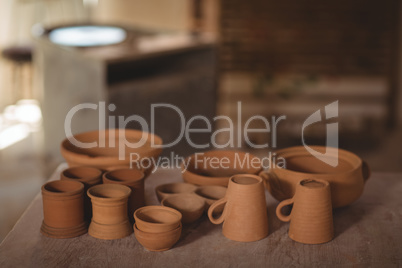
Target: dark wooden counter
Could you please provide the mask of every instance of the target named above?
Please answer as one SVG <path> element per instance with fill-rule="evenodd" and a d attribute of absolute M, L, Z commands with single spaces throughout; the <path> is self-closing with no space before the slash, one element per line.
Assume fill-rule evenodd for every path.
<path fill-rule="evenodd" d="M 367 183 L 363 196 L 349 207 L 338 209 L 334 212 L 335 237 L 333 241 L 320 245 L 305 245 L 294 242 L 287 236 L 288 224 L 280 222 L 275 215 L 275 208 L 278 203 L 266 191 L 269 216 L 270 230 L 269 236 L 261 241 L 246 243 L 236 242 L 226 239 L 221 232 L 221 226 L 211 224 L 205 216 L 198 222 L 183 229 L 182 239 L 170 250 L 163 252 L 151 252 L 144 249 L 136 240 L 134 234 L 119 240 L 106 241 L 95 239 L 86 234 L 80 237 L 69 239 L 51 239 L 40 234 L 40 226 L 43 218 L 41 196 L 38 195 L 0 246 L 0 267 L 19 267 L 23 266 L 42 267 L 131 267 L 135 266 L 156 267 L 232 267 L 303 266 L 307 267 L 344 266 L 368 266 L 395 267 L 402 266 L 402 175 L 393 173 L 374 173 Z M 154 192 L 155 186 L 166 182 L 181 181 L 180 171 L 175 169 L 161 169 L 146 179 L 146 204 L 157 204 Z M 50 179 L 57 179 L 61 170 L 67 166 L 61 165 Z"/>

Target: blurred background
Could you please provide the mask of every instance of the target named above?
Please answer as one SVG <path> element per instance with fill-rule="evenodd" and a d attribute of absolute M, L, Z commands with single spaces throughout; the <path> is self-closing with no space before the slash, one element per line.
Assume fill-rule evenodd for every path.
<path fill-rule="evenodd" d="M 292 1 L 254 0 L 146 0 L 0 0 L 0 204 L 0 241 L 4 238 L 39 190 L 43 183 L 63 160 L 59 152 L 60 142 L 65 138 L 64 121 L 69 110 L 80 103 L 115 104 L 115 109 L 106 109 L 106 116 L 121 116 L 140 115 L 150 122 L 150 104 L 167 103 L 178 106 L 187 119 L 195 115 L 202 115 L 211 120 L 217 115 L 226 115 L 232 119 L 236 127 L 254 115 L 262 115 L 271 122 L 272 116 L 286 116 L 277 129 L 276 148 L 254 150 L 240 136 L 233 137 L 242 149 L 263 156 L 275 149 L 301 144 L 302 125 L 309 115 L 335 101 L 339 101 L 339 146 L 355 153 L 367 161 L 374 172 L 401 172 L 402 153 L 401 34 L 401 2 L 396 0 L 382 1 L 326 1 L 310 0 Z M 155 114 L 155 133 L 161 136 L 166 143 L 175 139 L 179 132 L 180 121 L 175 111 L 161 108 Z M 73 134 L 99 128 L 99 110 L 85 109 L 77 112 L 72 119 Z M 327 121 L 314 124 L 304 131 L 309 144 L 325 144 Z M 184 141 L 163 153 L 167 155 L 172 151 L 184 157 L 193 153 L 194 149 Z M 250 140 L 256 144 L 272 143 L 272 135 L 265 133 L 250 133 Z M 193 141 L 200 144 L 210 142 L 210 134 L 194 135 Z M 217 138 L 222 145 L 231 138 L 222 132 Z M 251 122 L 250 128 L 263 128 L 262 121 Z M 222 122 L 216 121 L 213 129 L 229 127 Z M 194 121 L 193 128 L 206 126 L 202 121 Z M 241 117 L 237 117 L 239 100 L 242 106 Z M 126 127 L 138 128 L 134 121 Z"/>

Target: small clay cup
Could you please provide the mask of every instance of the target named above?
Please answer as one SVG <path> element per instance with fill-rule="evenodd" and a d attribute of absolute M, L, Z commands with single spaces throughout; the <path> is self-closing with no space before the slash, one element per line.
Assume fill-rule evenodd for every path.
<path fill-rule="evenodd" d="M 133 232 L 132 226 L 128 220 L 127 209 L 127 204 L 131 191 L 129 187 L 123 185 L 113 184 L 102 184 L 91 187 L 88 191 L 88 195 L 91 199 L 93 208 L 93 216 L 90 224 L 88 234 L 96 238 L 109 240 L 114 239 L 119 239 L 129 235 Z"/>
<path fill-rule="evenodd" d="M 90 221 L 92 217 L 92 205 L 90 199 L 86 193 L 89 188 L 93 186 L 101 183 L 102 171 L 96 168 L 91 167 L 87 167 L 81 166 L 83 167 L 74 167 L 65 169 L 61 174 L 60 177 L 61 180 L 71 180 L 78 181 L 84 184 L 84 207 L 85 217 L 86 221 Z"/>
<path fill-rule="evenodd" d="M 135 224 L 134 229 L 135 236 L 138 242 L 147 249 L 151 251 L 165 251 L 171 248 L 175 244 L 177 243 L 181 236 L 182 226 L 180 225 L 174 229 L 166 232 L 156 233 L 150 233 L 139 230 Z"/>
<path fill-rule="evenodd" d="M 163 184 L 156 187 L 155 190 L 157 196 L 160 203 L 163 199 L 175 194 L 192 193 L 196 191 L 198 187 L 194 185 L 189 183 L 170 183 L 168 184 Z"/>
<path fill-rule="evenodd" d="M 209 185 L 211 186 L 201 186 L 195 191 L 195 195 L 196 194 L 204 199 L 206 203 L 206 210 L 208 210 L 211 205 L 218 200 L 224 198 L 226 193 L 227 189 L 226 187 L 214 185 Z M 221 205 L 214 210 L 215 213 L 220 213 L 223 211 L 224 205 Z"/>
<path fill-rule="evenodd" d="M 175 209 L 169 207 L 161 206 L 146 206 L 136 210 L 134 214 L 135 222 L 138 229 L 144 232 L 151 233 L 161 233 L 170 231 L 175 229 L 181 224 L 182 214 Z"/>
<path fill-rule="evenodd" d="M 162 200 L 161 205 L 173 208 L 179 211 L 182 215 L 182 223 L 185 224 L 193 223 L 201 217 L 205 209 L 205 200 L 201 197 L 194 194 L 179 194 L 175 195 L 169 196 Z"/>
<path fill-rule="evenodd" d="M 268 234 L 268 218 L 264 187 L 262 178 L 256 175 L 242 174 L 240 175 L 236 175 L 230 178 L 229 185 L 225 197 L 217 201 L 211 205 L 208 211 L 208 217 L 213 224 L 218 224 L 223 223 L 222 231 L 224 236 L 234 241 L 247 242 L 256 241 L 265 238 Z M 222 215 L 218 218 L 214 218 L 213 214 L 215 209 L 223 204 L 225 205 Z"/>
<path fill-rule="evenodd" d="M 288 234 L 291 239 L 298 242 L 306 244 L 318 244 L 325 243 L 333 239 L 334 235 L 332 209 L 330 184 L 327 181 L 318 179 L 306 179 L 300 181 L 296 187 L 296 192 L 293 198 L 282 201 L 277 207 L 276 212 L 277 215 L 280 220 L 286 222 L 290 221 L 290 225 Z M 282 207 L 293 204 L 293 207 L 290 215 L 286 216 L 281 213 Z"/>
<path fill-rule="evenodd" d="M 132 223 L 134 222 L 133 213 L 139 208 L 145 206 L 144 187 L 144 180 L 145 176 L 143 172 L 139 170 L 135 169 L 118 169 L 106 172 L 103 176 L 103 184 L 118 184 L 127 186 L 131 189 L 131 193 L 128 202 L 128 214 L 129 218 Z"/>
<path fill-rule="evenodd" d="M 87 225 L 84 219 L 84 186 L 81 182 L 75 181 L 69 181 L 55 181 L 49 182 L 43 185 L 41 191 L 42 191 L 44 219 L 41 228 L 41 233 L 49 237 L 56 238 L 69 238 L 79 236 L 87 232 Z"/>

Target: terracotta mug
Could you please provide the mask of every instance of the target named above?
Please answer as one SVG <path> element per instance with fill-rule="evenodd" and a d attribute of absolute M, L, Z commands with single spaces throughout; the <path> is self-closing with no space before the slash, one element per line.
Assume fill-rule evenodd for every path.
<path fill-rule="evenodd" d="M 103 184 L 118 184 L 127 186 L 131 189 L 131 193 L 128 200 L 128 215 L 131 222 L 134 223 L 134 219 L 133 215 L 136 210 L 141 207 L 145 206 L 144 187 L 144 180 L 145 176 L 143 172 L 139 170 L 135 169 L 130 169 L 127 168 L 123 169 L 118 169 L 106 172 L 103 176 Z"/>
<path fill-rule="evenodd" d="M 102 171 L 96 168 L 90 167 L 80 166 L 82 167 L 73 167 L 65 169 L 61 174 L 60 177 L 61 180 L 71 180 L 78 181 L 84 184 L 84 202 L 85 220 L 90 221 L 92 217 L 92 206 L 91 201 L 87 194 L 86 194 L 88 189 L 93 186 L 102 183 Z"/>
<path fill-rule="evenodd" d="M 256 241 L 268 236 L 268 222 L 267 209 L 263 181 L 260 176 L 243 174 L 230 177 L 228 188 L 225 197 L 217 201 L 211 205 L 208 211 L 208 217 L 213 224 L 219 224 L 223 222 L 223 235 L 232 240 L 244 242 Z M 225 204 L 225 206 L 221 216 L 217 219 L 213 217 L 214 210 L 223 204 Z"/>
<path fill-rule="evenodd" d="M 53 181 L 47 183 L 42 186 L 43 209 L 44 219 L 41 228 L 41 233 L 52 238 L 69 238 L 81 235 L 87 232 L 87 225 L 84 219 L 84 186 L 82 183 L 75 181 Z"/>
<path fill-rule="evenodd" d="M 296 187 L 296 192 L 293 198 L 282 201 L 277 207 L 276 212 L 277 215 L 280 220 L 286 222 L 290 221 L 288 236 L 295 241 L 307 244 L 319 244 L 327 242 L 333 239 L 334 234 L 330 185 L 328 181 L 317 179 L 306 179 L 300 181 Z M 290 215 L 286 216 L 281 213 L 282 207 L 293 204 L 293 206 Z"/>
<path fill-rule="evenodd" d="M 88 195 L 91 199 L 93 208 L 93 216 L 89 227 L 88 234 L 96 238 L 109 240 L 122 238 L 132 233 L 133 229 L 128 219 L 127 210 L 127 204 L 131 191 L 129 187 L 123 185 L 113 184 L 102 184 L 91 187 L 88 191 Z"/>

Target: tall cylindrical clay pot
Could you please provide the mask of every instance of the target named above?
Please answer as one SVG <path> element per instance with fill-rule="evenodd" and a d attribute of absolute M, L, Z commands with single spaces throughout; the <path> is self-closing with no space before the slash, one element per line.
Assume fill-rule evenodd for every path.
<path fill-rule="evenodd" d="M 69 238 L 78 236 L 87 232 L 87 225 L 84 219 L 84 186 L 82 183 L 75 181 L 52 181 L 43 185 L 41 191 L 42 191 L 43 207 L 44 218 L 41 229 L 42 234 L 54 238 Z"/>
<path fill-rule="evenodd" d="M 242 174 L 244 175 L 236 175 L 230 178 L 228 188 L 225 197 L 212 204 L 208 211 L 208 217 L 212 223 L 217 224 L 223 223 L 222 231 L 224 236 L 232 240 L 244 242 L 256 241 L 265 238 L 268 234 L 268 221 L 267 210 L 263 180 L 259 176 Z M 225 205 L 222 214 L 217 220 L 213 216 L 213 211 L 224 203 Z"/>
<path fill-rule="evenodd" d="M 131 193 L 128 200 L 128 215 L 131 222 L 133 223 L 134 219 L 133 215 L 136 210 L 141 207 L 145 206 L 144 187 L 144 179 L 145 175 L 142 171 L 135 169 L 119 169 L 106 172 L 103 176 L 103 184 L 118 184 L 127 186 L 131 189 Z"/>
<path fill-rule="evenodd" d="M 110 239 L 118 239 L 127 236 L 133 232 L 132 226 L 128 219 L 127 210 L 127 204 L 131 191 L 129 187 L 123 185 L 111 184 L 102 184 L 91 187 L 88 191 L 88 196 L 91 198 L 93 211 L 93 216 L 89 228 L 88 233 L 92 236 L 96 238 L 109 240 Z"/>
<path fill-rule="evenodd" d="M 286 222 L 290 221 L 289 231 L 288 234 L 291 239 L 298 242 L 308 244 L 320 244 L 330 241 L 334 237 L 333 218 L 332 212 L 331 191 L 329 182 L 318 179 L 306 179 L 300 181 L 296 186 L 296 192 L 293 198 L 282 201 L 278 206 L 276 210 L 276 213 L 279 219 Z M 290 215 L 286 216 L 282 214 L 281 210 L 284 206 L 293 204 L 293 205 Z"/>
<path fill-rule="evenodd" d="M 87 190 L 91 187 L 98 184 L 102 183 L 102 171 L 96 168 L 90 167 L 80 166 L 82 167 L 73 167 L 65 169 L 61 174 L 60 177 L 61 180 L 69 180 L 78 181 L 84 184 L 84 207 L 85 217 L 86 221 L 90 221 L 92 217 L 92 206 L 91 201 L 87 194 Z"/>

